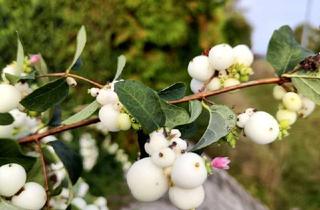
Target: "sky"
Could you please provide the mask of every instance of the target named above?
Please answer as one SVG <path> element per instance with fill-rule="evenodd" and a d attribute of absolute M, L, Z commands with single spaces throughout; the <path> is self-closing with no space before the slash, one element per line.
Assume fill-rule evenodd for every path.
<path fill-rule="evenodd" d="M 253 27 L 252 44 L 253 42 L 253 52 L 264 55 L 267 49 L 268 43 L 273 31 L 283 25 L 288 25 L 294 27 L 305 21 L 306 17 L 307 2 L 310 1 L 312 6 L 309 14 L 307 19 L 309 19 L 311 24 L 316 27 L 320 27 L 320 0 L 239 0 L 237 8 L 241 10 L 247 18 L 250 23 Z"/>

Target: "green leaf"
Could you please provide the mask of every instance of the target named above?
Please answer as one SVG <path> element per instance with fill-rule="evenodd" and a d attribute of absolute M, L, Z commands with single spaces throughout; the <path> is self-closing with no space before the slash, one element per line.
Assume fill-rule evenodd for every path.
<path fill-rule="evenodd" d="M 232 110 L 226 106 L 222 105 L 213 105 L 209 107 L 208 108 L 208 109 L 210 116 L 209 122 L 206 130 L 202 137 L 192 149 L 192 151 L 198 150 L 210 145 L 216 142 L 226 135 L 235 127 L 236 123 L 236 116 Z"/>
<path fill-rule="evenodd" d="M 27 156 L 22 153 L 20 146 L 17 142 L 18 141 L 7 139 L 0 139 L 0 166 L 5 164 L 12 163 L 17 163 L 21 165 L 27 170 L 28 170 L 32 167 L 35 162 L 36 159 L 33 157 Z"/>
<path fill-rule="evenodd" d="M 72 150 L 66 145 L 61 141 L 52 141 L 48 143 L 54 148 L 54 149 L 56 153 L 64 165 L 66 169 L 73 184 L 75 184 L 80 176 L 81 176 L 82 170 L 83 170 L 81 156 L 80 158 L 79 154 Z"/>
<path fill-rule="evenodd" d="M 146 132 L 146 133 L 150 133 L 155 130 L 159 128 L 165 124 L 165 116 L 161 108 L 160 100 L 156 92 L 151 89 L 140 82 L 127 80 L 125 81 L 117 82 L 115 85 L 115 91 L 118 95 L 121 102 L 133 117 L 140 123 L 142 127 Z"/>
<path fill-rule="evenodd" d="M 99 103 L 95 100 L 79 112 L 68 118 L 62 122 L 62 124 L 67 125 L 75 123 L 88 118 L 89 117 L 100 107 Z"/>
<path fill-rule="evenodd" d="M 81 26 L 81 27 L 77 35 L 77 44 L 76 49 L 73 60 L 71 64 L 68 68 L 67 70 L 70 70 L 74 65 L 77 61 L 81 54 L 85 46 L 86 42 L 86 31 L 84 26 Z"/>
<path fill-rule="evenodd" d="M 28 176 L 27 181 L 30 182 L 36 182 L 44 186 L 45 182 L 45 179 L 42 173 L 42 166 L 41 159 L 40 157 L 36 159 L 36 161 L 33 166 L 28 173 Z"/>
<path fill-rule="evenodd" d="M 299 93 L 305 96 L 316 103 L 318 105 L 320 105 L 320 79 L 314 78 L 302 78 L 296 77 L 291 79 L 293 84 L 297 89 Z"/>
<path fill-rule="evenodd" d="M 39 54 L 40 58 L 40 61 L 35 64 L 34 66 L 36 70 L 40 75 L 44 75 L 48 74 L 48 68 L 46 63 L 41 54 Z M 47 77 L 42 77 L 40 81 L 42 85 L 43 84 L 49 82 L 49 78 Z"/>
<path fill-rule="evenodd" d="M 170 101 L 171 100 L 176 100 L 181 98 L 184 97 L 186 91 L 186 87 L 184 83 L 180 82 L 178 82 L 162 90 L 158 93 L 160 97 L 164 100 Z"/>
<path fill-rule="evenodd" d="M 289 26 L 283 26 L 276 30 L 275 30 L 269 42 L 267 54 L 267 59 L 275 69 L 277 74 L 280 76 L 284 73 L 294 69 L 303 59 L 313 54 L 312 52 L 308 50 L 303 48 L 295 39 L 293 32 Z"/>
<path fill-rule="evenodd" d="M 14 121 L 14 119 L 10 113 L 0 113 L 0 125 L 9 125 L 13 123 Z"/>
<path fill-rule="evenodd" d="M 6 201 L 0 197 L 0 210 L 27 210 L 25 209 L 19 208 L 13 205 L 7 201 Z"/>
<path fill-rule="evenodd" d="M 113 80 L 113 81 L 117 80 L 120 76 L 124 68 L 126 63 L 126 59 L 124 55 L 120 55 L 118 58 L 117 69 L 116 74 Z"/>
<path fill-rule="evenodd" d="M 190 118 L 188 113 L 184 108 L 170 104 L 167 103 L 163 100 L 161 100 L 161 106 L 162 110 L 165 115 L 166 120 L 165 122 L 165 126 L 169 128 L 173 128 L 177 126 L 186 124 L 188 123 Z"/>
<path fill-rule="evenodd" d="M 42 112 L 60 103 L 67 97 L 69 90 L 69 86 L 66 81 L 64 77 L 60 79 L 56 80 L 45 85 L 37 89 L 21 101 L 22 105 L 29 110 L 40 112 Z"/>
<path fill-rule="evenodd" d="M 202 111 L 202 106 L 201 102 L 197 100 L 194 100 L 189 102 L 189 107 L 190 117 L 188 123 L 191 123 L 195 121 L 200 115 Z"/>
<path fill-rule="evenodd" d="M 19 72 L 23 72 L 24 55 L 24 50 L 21 42 L 19 38 L 19 37 L 18 35 L 17 43 L 18 47 L 17 48 L 17 68 Z"/>

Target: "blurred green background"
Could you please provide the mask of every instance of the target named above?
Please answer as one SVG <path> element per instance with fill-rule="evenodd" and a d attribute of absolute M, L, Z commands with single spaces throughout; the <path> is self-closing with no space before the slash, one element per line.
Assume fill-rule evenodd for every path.
<path fill-rule="evenodd" d="M 190 59 L 217 43 L 226 42 L 232 45 L 243 43 L 250 45 L 251 28 L 241 13 L 235 10 L 235 1 L 227 0 L 168 0 L 164 1 L 152 0 L 97 0 L 93 1 L 61 0 L 18 0 L 12 1 L 0 0 L 0 66 L 4 67 L 16 57 L 16 32 L 17 30 L 27 53 L 41 53 L 45 59 L 52 72 L 63 71 L 71 62 L 75 48 L 75 35 L 82 24 L 86 26 L 88 41 L 84 52 L 81 58 L 82 64 L 77 73 L 102 83 L 111 79 L 115 71 L 117 55 L 124 54 L 128 60 L 123 77 L 127 79 L 139 79 L 157 90 L 177 81 L 189 82 L 186 68 Z M 308 119 L 299 120 L 292 130 L 292 135 L 280 142 L 267 146 L 254 145 L 244 139 L 239 141 L 237 149 L 231 149 L 224 144 L 212 146 L 207 150 L 210 155 L 230 155 L 232 159 L 231 174 L 245 186 L 248 191 L 272 209 L 279 210 L 298 208 L 312 210 L 320 209 L 320 140 L 317 128 L 320 123 L 319 110 Z M 87 181 L 92 185 L 91 192 L 98 195 L 104 194 L 113 210 L 131 200 L 123 181 L 120 170 L 116 170 L 117 164 L 106 155 L 102 155 L 97 165 L 91 174 L 84 174 Z M 272 86 L 267 86 L 225 95 L 216 99 L 236 107 L 237 112 L 248 106 L 252 106 L 275 113 L 278 103 L 270 99 Z M 75 95 L 64 104 L 64 117 L 77 109 L 77 105 L 86 103 L 93 99 L 86 94 L 87 84 L 79 84 L 77 91 L 84 93 Z M 133 160 L 136 156 L 137 146 L 133 134 L 129 132 L 112 137 L 131 154 Z M 254 65 L 258 72 L 256 77 L 272 76 L 272 71 L 265 62 L 259 61 Z M 314 29 L 310 47 L 320 49 L 319 30 Z M 296 30 L 297 37 L 301 35 L 301 27 Z M 97 140 L 102 139 L 97 133 Z"/>

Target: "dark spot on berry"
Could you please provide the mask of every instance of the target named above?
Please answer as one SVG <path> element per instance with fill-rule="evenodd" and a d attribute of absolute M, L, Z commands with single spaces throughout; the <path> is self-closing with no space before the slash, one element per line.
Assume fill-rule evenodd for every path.
<path fill-rule="evenodd" d="M 159 152 L 159 156 L 160 158 L 164 156 L 165 155 L 161 152 Z"/>
<path fill-rule="evenodd" d="M 198 161 L 196 164 L 195 162 L 195 167 L 198 168 L 200 167 L 200 163 Z"/>

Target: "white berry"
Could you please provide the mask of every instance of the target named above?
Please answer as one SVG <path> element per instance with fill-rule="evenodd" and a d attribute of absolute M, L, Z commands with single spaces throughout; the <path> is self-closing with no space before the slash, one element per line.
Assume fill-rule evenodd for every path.
<path fill-rule="evenodd" d="M 242 113 L 238 115 L 237 118 L 237 126 L 241 128 L 244 128 L 245 126 L 245 125 L 249 119 L 250 118 L 250 114 L 246 113 Z"/>
<path fill-rule="evenodd" d="M 209 91 L 212 91 L 220 89 L 222 86 L 220 79 L 218 77 L 214 77 L 207 85 L 208 86 L 206 86 Z"/>
<path fill-rule="evenodd" d="M 158 135 L 153 135 L 150 139 L 150 141 L 145 144 L 145 149 L 148 154 L 151 155 L 156 152 L 157 152 L 163 148 L 167 147 L 169 146 L 169 142 L 164 136 Z"/>
<path fill-rule="evenodd" d="M 88 90 L 88 93 L 93 97 L 97 97 L 97 96 L 99 93 L 100 89 L 98 88 L 92 88 Z"/>
<path fill-rule="evenodd" d="M 23 186 L 23 190 L 17 195 L 13 196 L 11 201 L 13 205 L 14 205 L 21 208 L 31 210 L 36 210 L 40 209 L 45 205 L 47 198 L 45 189 L 40 185 L 38 183 L 32 182 L 28 182 Z"/>
<path fill-rule="evenodd" d="M 182 154 L 181 156 L 177 157 L 177 158 L 172 167 L 172 172 L 171 177 L 174 184 L 179 187 L 188 189 L 197 187 L 203 184 L 207 177 L 207 172 L 203 158 L 195 153 L 193 153 L 189 152 L 189 153 Z"/>
<path fill-rule="evenodd" d="M 84 209 L 87 205 L 86 201 L 81 197 L 77 197 L 73 199 L 71 203 L 73 204 L 71 205 L 73 205 L 79 209 Z"/>
<path fill-rule="evenodd" d="M 162 149 L 157 152 L 153 153 L 151 156 L 151 158 L 154 164 L 158 166 L 163 168 L 171 166 L 174 162 L 176 157 L 175 152 L 171 149 L 167 147 Z"/>
<path fill-rule="evenodd" d="M 99 93 L 96 98 L 97 102 L 101 104 L 101 105 L 114 104 L 118 103 L 119 101 L 118 95 L 115 92 L 110 89 L 101 89 L 99 92 Z"/>
<path fill-rule="evenodd" d="M 252 116 L 256 111 L 256 109 L 254 108 L 247 108 L 244 113 L 249 114 L 247 115 Z"/>
<path fill-rule="evenodd" d="M 233 48 L 234 63 L 243 64 L 247 66 L 251 66 L 252 63 L 254 59 L 254 56 L 252 52 L 249 48 L 249 47 L 243 44 L 239 45 L 237 45 L 237 46 Z"/>
<path fill-rule="evenodd" d="M 281 86 L 278 85 L 274 87 L 273 90 L 273 97 L 278 100 L 282 100 L 283 96 L 288 92 Z"/>
<path fill-rule="evenodd" d="M 206 81 L 210 79 L 214 72 L 209 63 L 209 59 L 207 56 L 201 55 L 192 59 L 189 63 L 188 68 L 188 72 L 191 77 L 197 80 L 202 81 Z"/>
<path fill-rule="evenodd" d="M 294 111 L 298 111 L 300 110 L 302 106 L 302 102 L 300 96 L 296 93 L 292 92 L 288 92 L 283 96 L 282 101 L 283 105 L 289 110 Z"/>
<path fill-rule="evenodd" d="M 7 164 L 0 167 L 0 195 L 5 196 L 3 197 L 8 197 L 12 196 L 20 190 L 23 186 L 25 184 L 27 175 L 25 170 L 21 165 L 13 163 L 9 163 L 11 164 Z"/>
<path fill-rule="evenodd" d="M 189 189 L 185 189 L 177 187 L 176 186 L 169 189 L 169 198 L 172 204 L 176 206 L 178 208 L 183 210 L 187 210 L 194 209 L 200 206 L 203 202 L 205 197 L 205 193 L 202 185 L 195 188 Z"/>
<path fill-rule="evenodd" d="M 197 79 L 192 79 L 190 83 L 190 88 L 193 93 L 198 93 L 202 91 L 204 87 L 204 82 L 196 80 Z"/>
<path fill-rule="evenodd" d="M 14 86 L 6 84 L 0 84 L 0 94 L 1 98 L 0 103 L 0 113 L 3 113 L 8 112 L 15 108 L 17 108 L 21 99 L 21 94 L 18 89 L 17 90 Z"/>
<path fill-rule="evenodd" d="M 177 129 L 172 129 L 170 132 L 170 136 L 173 136 L 177 138 L 181 137 L 181 132 Z"/>
<path fill-rule="evenodd" d="M 276 117 L 279 122 L 286 121 L 287 121 L 289 125 L 291 125 L 295 123 L 297 119 L 297 113 L 293 111 L 282 109 L 277 112 Z"/>
<path fill-rule="evenodd" d="M 314 110 L 316 106 L 316 105 L 313 101 L 306 97 L 302 96 L 301 97 L 302 103 L 302 107 L 299 111 L 299 113 L 303 118 L 304 116 L 304 118 L 309 116 Z"/>
<path fill-rule="evenodd" d="M 120 113 L 118 117 L 118 123 L 120 130 L 129 130 L 131 127 L 131 121 L 129 115 L 125 113 Z"/>
<path fill-rule="evenodd" d="M 224 70 L 228 68 L 232 65 L 234 60 L 233 53 L 233 49 L 227 44 L 220 44 L 211 48 L 209 52 L 209 60 L 211 65 L 214 70 L 220 70 L 218 71 Z"/>
<path fill-rule="evenodd" d="M 100 109 L 99 114 L 99 118 L 102 124 L 106 127 L 108 131 L 115 132 L 119 131 L 120 130 L 118 121 L 119 111 L 116 110 L 113 105 L 109 104 L 107 105 L 105 105 Z"/>
<path fill-rule="evenodd" d="M 180 155 L 181 154 L 185 151 L 187 150 L 188 145 L 186 141 L 180 138 L 174 137 L 176 138 L 172 138 L 169 143 L 170 145 L 170 146 L 176 154 L 176 155 Z"/>
<path fill-rule="evenodd" d="M 260 144 L 267 144 L 272 142 L 277 139 L 277 138 L 279 134 L 279 127 L 278 123 L 274 118 L 274 117 L 267 113 L 266 112 L 258 111 L 253 114 L 247 122 L 245 126 L 244 131 L 247 137 L 254 142 Z"/>
<path fill-rule="evenodd" d="M 137 200 L 145 202 L 149 202 L 157 200 L 165 194 L 168 189 L 168 181 L 161 168 L 157 167 L 152 161 L 151 158 L 145 158 L 135 162 L 129 169 L 126 177 L 128 186 L 132 194 Z"/>
<path fill-rule="evenodd" d="M 234 86 L 240 84 L 240 81 L 237 79 L 233 78 L 229 78 L 225 80 L 223 84 L 224 87 L 229 87 Z"/>

